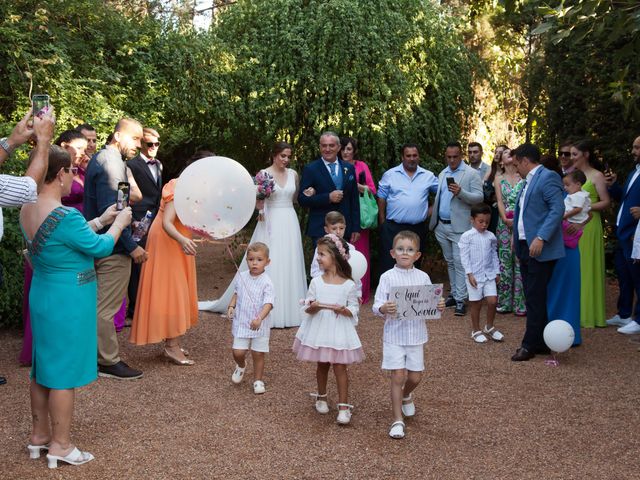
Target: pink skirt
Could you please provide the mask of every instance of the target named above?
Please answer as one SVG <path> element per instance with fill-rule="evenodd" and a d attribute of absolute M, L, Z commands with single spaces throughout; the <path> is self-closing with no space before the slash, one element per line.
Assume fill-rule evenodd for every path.
<path fill-rule="evenodd" d="M 293 350 L 296 354 L 298 360 L 304 361 L 325 363 L 338 364 L 345 364 L 360 363 L 364 358 L 364 353 L 361 347 L 353 350 L 338 350 L 328 347 L 321 347 L 315 348 L 302 344 L 298 338 L 294 338 Z"/>

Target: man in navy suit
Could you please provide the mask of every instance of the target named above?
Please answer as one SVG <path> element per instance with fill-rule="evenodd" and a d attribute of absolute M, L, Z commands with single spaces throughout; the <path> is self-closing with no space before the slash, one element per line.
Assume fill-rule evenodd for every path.
<path fill-rule="evenodd" d="M 610 193 L 613 198 L 621 203 L 616 220 L 616 232 L 618 244 L 615 254 L 615 265 L 619 286 L 619 296 L 617 304 L 618 311 L 616 315 L 607 321 L 608 325 L 619 326 L 618 332 L 625 334 L 635 334 L 640 333 L 640 282 L 640 264 L 634 263 L 631 257 L 633 239 L 640 215 L 640 163 L 640 136 L 633 141 L 632 152 L 635 163 L 635 168 L 629 175 L 623 188 L 616 182 L 617 176 L 609 173 L 606 178 Z M 635 321 L 632 317 L 634 290 L 636 297 Z"/>
<path fill-rule="evenodd" d="M 536 353 L 546 353 L 550 350 L 544 345 L 543 332 L 548 322 L 547 307 L 547 286 L 551 278 L 556 261 L 565 255 L 561 224 L 564 213 L 563 185 L 559 175 L 540 165 L 540 151 L 537 146 L 530 144 L 523 144 L 511 152 L 521 177 L 525 179 L 525 185 L 518 196 L 514 215 L 513 242 L 516 254 L 519 259 L 524 289 L 527 312 L 526 330 L 520 347 L 512 357 L 512 361 L 526 361 L 534 357 Z"/>
<path fill-rule="evenodd" d="M 306 233 L 313 241 L 314 248 L 320 237 L 324 236 L 325 215 L 331 211 L 340 211 L 344 216 L 347 223 L 344 239 L 353 244 L 358 240 L 360 233 L 360 222 L 359 197 L 354 167 L 349 163 L 337 158 L 340 147 L 339 137 L 334 132 L 326 132 L 321 135 L 319 144 L 321 157 L 306 165 L 302 174 L 298 199 L 299 204 L 310 209 Z"/>

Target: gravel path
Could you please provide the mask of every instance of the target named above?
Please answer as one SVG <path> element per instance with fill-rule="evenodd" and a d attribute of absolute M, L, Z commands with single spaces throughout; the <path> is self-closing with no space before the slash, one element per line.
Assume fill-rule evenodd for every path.
<path fill-rule="evenodd" d="M 291 351 L 295 329 L 274 330 L 267 362 L 265 396 L 252 394 L 250 376 L 239 387 L 229 382 L 233 365 L 229 322 L 216 314 L 202 313 L 200 324 L 189 332 L 184 340 L 197 364 L 193 367 L 174 366 L 161 359 L 161 346 L 133 347 L 126 342 L 126 330 L 120 337 L 123 358 L 133 366 L 144 369 L 144 379 L 131 382 L 102 379 L 78 391 L 73 433 L 74 442 L 96 455 L 96 460 L 80 467 L 64 466 L 48 471 L 45 459 L 29 460 L 25 447 L 29 432 L 28 369 L 15 365 L 21 339 L 17 332 L 1 332 L 0 366 L 9 383 L 0 388 L 0 459 L 3 479 L 42 479 L 307 478 L 383 478 L 492 479 L 640 479 L 640 415 L 638 411 L 640 358 L 638 346 L 612 328 L 583 331 L 583 345 L 560 356 L 560 368 L 544 366 L 544 356 L 519 364 L 508 360 L 521 339 L 525 320 L 510 316 L 498 316 L 497 324 L 507 337 L 503 344 L 474 345 L 470 339 L 469 319 L 454 317 L 449 310 L 442 320 L 431 322 L 425 379 L 416 392 L 417 417 L 407 421 L 407 438 L 397 442 L 386 436 L 390 423 L 389 379 L 380 371 L 382 322 L 363 306 L 359 331 L 367 357 L 364 363 L 350 368 L 350 402 L 356 406 L 351 425 L 343 428 L 335 423 L 337 393 L 333 377 L 329 380 L 330 415 L 318 415 L 308 394 L 315 390 L 315 365 L 298 363 Z M 200 298 L 216 297 L 214 286 L 225 288 L 234 268 L 222 259 L 221 247 L 203 246 L 198 265 Z M 617 291 L 610 287 L 608 312 L 612 312 Z"/>

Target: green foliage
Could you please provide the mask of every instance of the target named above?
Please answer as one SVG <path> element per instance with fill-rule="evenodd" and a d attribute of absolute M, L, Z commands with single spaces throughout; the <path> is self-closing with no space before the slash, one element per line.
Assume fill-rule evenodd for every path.
<path fill-rule="evenodd" d="M 210 31 L 195 31 L 189 23 L 192 2 L 185 0 L 175 3 L 172 17 L 160 1 L 128 0 L 16 0 L 0 3 L 0 61 L 0 128 L 5 134 L 26 111 L 31 93 L 48 93 L 57 112 L 58 132 L 86 121 L 95 126 L 102 142 L 120 116 L 131 116 L 160 131 L 163 143 L 160 156 L 165 166 L 165 178 L 174 177 L 195 150 L 203 148 L 237 159 L 252 172 L 265 165 L 272 142 L 286 140 L 294 143 L 297 168 L 317 155 L 318 134 L 327 128 L 357 137 L 361 145 L 361 157 L 369 163 L 376 177 L 398 160 L 399 145 L 407 141 L 419 142 L 426 165 L 439 171 L 442 148 L 447 141 L 458 138 L 467 128 L 474 112 L 473 73 L 483 71 L 482 62 L 463 45 L 460 21 L 430 0 L 241 0 L 220 10 Z M 7 213 L 6 238 L 0 245 L 0 257 L 9 273 L 7 285 L 0 293 L 0 314 L 4 322 L 17 322 L 22 274 L 16 211 Z M 24 166 L 19 160 L 2 171 L 20 174 Z"/>

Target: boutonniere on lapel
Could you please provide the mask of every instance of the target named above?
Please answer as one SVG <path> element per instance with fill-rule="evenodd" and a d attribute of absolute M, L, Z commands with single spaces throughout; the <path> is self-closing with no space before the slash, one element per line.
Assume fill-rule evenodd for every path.
<path fill-rule="evenodd" d="M 346 177 L 348 172 L 348 171 L 347 167 L 343 167 L 343 176 Z M 349 175 L 348 177 L 348 181 L 350 181 L 354 179 L 354 177 L 353 175 Z"/>

